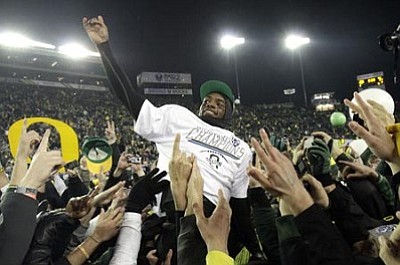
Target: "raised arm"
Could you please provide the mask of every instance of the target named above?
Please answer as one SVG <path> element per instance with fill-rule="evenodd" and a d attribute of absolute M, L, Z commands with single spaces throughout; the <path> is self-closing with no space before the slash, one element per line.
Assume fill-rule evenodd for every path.
<path fill-rule="evenodd" d="M 83 19 L 83 26 L 92 42 L 97 46 L 108 78 L 111 85 L 111 89 L 127 108 L 136 120 L 138 116 L 143 103 L 144 103 L 145 99 L 142 95 L 138 94 L 125 73 L 118 65 L 111 51 L 109 43 L 108 44 L 109 36 L 108 29 L 104 21 L 102 16 L 89 19 L 85 17 Z"/>

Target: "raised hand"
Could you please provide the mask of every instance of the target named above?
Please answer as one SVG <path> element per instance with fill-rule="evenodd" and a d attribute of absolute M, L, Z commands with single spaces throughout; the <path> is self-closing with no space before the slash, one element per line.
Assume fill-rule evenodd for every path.
<path fill-rule="evenodd" d="M 384 106 L 372 100 L 367 100 L 367 102 L 372 108 L 372 110 L 375 115 L 383 124 L 385 126 L 391 125 L 395 123 L 395 119 L 392 113 L 387 112 Z"/>
<path fill-rule="evenodd" d="M 201 207 L 203 207 L 202 202 L 203 204 L 203 193 L 204 181 L 202 176 L 201 176 L 199 168 L 197 164 L 197 159 L 195 159 L 193 163 L 193 167 L 191 173 L 186 193 L 187 199 L 187 206 L 185 214 L 187 216 L 193 214 L 193 210 L 192 206 L 194 202 L 198 202 L 196 203 Z"/>
<path fill-rule="evenodd" d="M 103 166 L 100 166 L 100 170 L 99 173 L 95 174 L 94 173 L 94 177 L 98 180 L 98 186 L 100 186 L 100 190 L 101 192 L 104 188 L 108 179 L 107 175 L 106 177 L 106 172 L 103 172 Z"/>
<path fill-rule="evenodd" d="M 254 148 L 261 161 L 265 166 L 267 170 L 263 171 L 252 166 L 248 170 L 248 174 L 255 178 L 261 185 L 273 195 L 277 196 L 286 201 L 292 210 L 293 214 L 296 215 L 300 213 L 312 205 L 313 203 L 312 199 L 303 186 L 303 185 L 299 179 L 292 163 L 287 157 L 280 153 L 277 149 L 273 147 L 269 140 L 268 136 L 264 129 L 260 129 L 260 134 L 265 148 L 265 152 L 264 150 L 259 142 L 254 138 L 250 139 Z"/>
<path fill-rule="evenodd" d="M 299 144 L 296 147 L 293 151 L 293 156 L 292 161 L 294 165 L 296 165 L 301 157 L 303 157 L 304 153 L 304 143 L 307 138 L 305 137 L 303 137 Z"/>
<path fill-rule="evenodd" d="M 119 230 L 123 220 L 124 211 L 122 207 L 114 208 L 110 206 L 106 212 L 102 209 L 97 222 L 96 226 L 92 235 L 96 240 L 98 242 L 102 242 L 106 241 L 110 239 L 117 234 Z"/>
<path fill-rule="evenodd" d="M 322 139 L 327 145 L 329 142 L 332 138 L 330 135 L 325 132 L 321 131 L 316 131 L 311 134 L 312 135 L 314 135 L 312 136 Z"/>
<path fill-rule="evenodd" d="M 366 123 L 368 130 L 360 125 L 356 122 L 352 121 L 349 124 L 349 128 L 358 136 L 365 140 L 372 152 L 380 158 L 394 164 L 399 165 L 400 163 L 400 159 L 399 155 L 397 151 L 395 142 L 392 140 L 392 136 L 388 133 L 382 121 L 380 121 L 374 113 L 372 108 L 367 102 L 366 103 L 356 91 L 354 97 L 357 104 L 354 103 L 347 99 L 344 100 L 344 103 L 354 111 L 360 114 Z"/>
<path fill-rule="evenodd" d="M 330 166 L 331 157 L 329 148 L 321 139 L 315 138 L 310 147 L 306 149 L 306 157 L 309 163 L 310 169 L 310 173 L 320 181 L 324 187 L 329 186 L 333 184 L 333 180 L 331 174 L 331 164 Z"/>
<path fill-rule="evenodd" d="M 83 26 L 89 37 L 94 44 L 97 45 L 108 41 L 109 37 L 108 29 L 104 22 L 103 17 L 101 16 L 97 16 L 97 17 L 89 19 L 85 17 L 82 19 Z"/>
<path fill-rule="evenodd" d="M 389 238 L 389 239 L 382 236 L 379 237 L 379 242 L 380 246 L 379 257 L 383 260 L 386 265 L 399 265 L 400 263 L 400 257 L 399 253 L 400 245 L 400 226 L 398 225 L 397 227 L 392 233 Z M 397 212 L 396 215 L 399 220 L 400 218 L 400 212 Z"/>
<path fill-rule="evenodd" d="M 98 207 L 106 205 L 111 202 L 116 194 L 123 190 L 124 184 L 125 186 L 125 181 L 123 181 L 111 187 L 106 190 L 99 193 L 94 196 L 91 202 L 91 206 L 94 207 Z"/>
<path fill-rule="evenodd" d="M 90 197 L 89 195 L 85 195 L 80 197 L 72 198 L 69 200 L 65 209 L 67 214 L 71 217 L 76 219 L 80 219 L 87 215 L 91 209 L 90 201 Z"/>
<path fill-rule="evenodd" d="M 169 185 L 169 181 L 165 180 L 160 181 L 167 173 L 164 171 L 158 173 L 159 169 L 157 168 L 149 173 L 143 177 L 137 182 L 135 184 L 132 188 L 127 200 L 126 207 L 126 211 L 129 212 L 142 213 L 143 209 L 154 199 L 154 195 L 161 192 L 165 188 Z"/>
<path fill-rule="evenodd" d="M 17 152 L 17 156 L 26 157 L 31 156 L 35 148 L 35 145 L 40 142 L 41 138 L 39 134 L 35 131 L 33 130 L 27 131 L 27 119 L 25 118 L 22 126 L 22 130 L 20 139 Z"/>
<path fill-rule="evenodd" d="M 171 189 L 173 196 L 176 210 L 181 211 L 186 210 L 187 200 L 186 194 L 188 183 L 192 169 L 194 157 L 193 155 L 188 157 L 185 153 L 180 151 L 180 134 L 178 133 L 175 138 L 173 149 L 172 158 L 169 164 L 169 172 L 171 183 Z"/>
<path fill-rule="evenodd" d="M 129 158 L 133 157 L 133 155 L 128 153 L 126 152 L 128 151 L 124 151 L 121 155 L 120 157 L 117 165 L 117 169 L 124 170 L 128 168 L 128 167 L 132 165 L 129 161 Z"/>
<path fill-rule="evenodd" d="M 193 210 L 196 217 L 197 226 L 207 246 L 208 251 L 216 250 L 228 253 L 227 246 L 228 239 L 230 228 L 230 224 L 232 211 L 228 203 L 224 197 L 222 190 L 218 190 L 219 198 L 217 206 L 213 212 L 213 214 L 208 218 L 205 217 L 204 212 L 202 201 L 203 200 L 202 196 L 196 200 L 193 204 Z"/>
<path fill-rule="evenodd" d="M 374 182 L 378 180 L 379 175 L 378 174 L 375 170 L 370 167 L 364 165 L 357 162 L 343 161 L 339 161 L 339 163 L 346 165 L 344 169 L 342 174 L 345 179 L 350 179 L 355 178 L 353 179 L 367 178 Z"/>
<path fill-rule="evenodd" d="M 330 144 L 331 152 L 331 156 L 335 159 L 341 154 L 343 153 L 343 150 L 339 147 L 338 140 L 333 139 L 330 135 L 325 132 L 321 131 L 317 131 L 312 133 L 313 136 L 323 140 L 322 141 L 327 145 L 329 145 L 329 143 L 331 140 L 333 141 L 331 145 Z"/>
<path fill-rule="evenodd" d="M 173 252 L 172 249 L 169 250 L 166 256 L 166 258 L 164 262 L 159 263 L 159 259 L 156 254 L 157 250 L 153 249 L 155 250 L 151 250 L 147 253 L 146 257 L 150 264 L 151 265 L 158 265 L 156 264 L 165 265 L 170 265 L 171 263 L 172 256 Z"/>
<path fill-rule="evenodd" d="M 11 177 L 10 185 L 19 185 L 19 183 L 27 171 L 27 160 L 34 150 L 36 144 L 40 142 L 41 138 L 37 132 L 32 130 L 27 132 L 27 119 L 25 118 L 22 126 L 21 135 L 18 146 L 16 157 L 16 161 Z"/>
<path fill-rule="evenodd" d="M 324 208 L 328 208 L 329 204 L 329 198 L 327 193 L 324 189 L 321 183 L 315 178 L 311 175 L 309 174 L 305 174 L 302 178 L 302 182 L 307 182 L 309 185 L 309 190 L 308 188 L 309 193 L 316 204 L 318 204 Z"/>
<path fill-rule="evenodd" d="M 62 166 L 64 163 L 61 155 L 61 151 L 57 150 L 49 151 L 47 150 L 48 146 L 48 142 L 51 130 L 47 129 L 41 141 L 36 153 L 34 155 L 30 166 L 26 174 L 22 180 L 20 185 L 26 187 L 34 188 L 36 189 L 47 181 L 56 167 Z"/>
<path fill-rule="evenodd" d="M 117 140 L 115 128 L 115 125 L 113 121 L 107 120 L 107 128 L 105 130 L 105 135 L 109 145 L 115 144 Z"/>

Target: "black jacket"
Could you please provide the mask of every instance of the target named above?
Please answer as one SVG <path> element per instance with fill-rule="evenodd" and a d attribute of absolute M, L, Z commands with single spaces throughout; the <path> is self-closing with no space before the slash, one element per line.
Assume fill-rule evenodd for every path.
<path fill-rule="evenodd" d="M 330 207 L 328 211 L 330 214 L 331 218 L 335 223 L 339 229 L 350 246 L 359 241 L 364 240 L 368 238 L 368 230 L 376 227 L 380 225 L 380 221 L 379 221 L 368 216 L 354 200 L 351 193 L 347 188 L 338 183 L 336 186 L 336 189 L 328 194 L 330 203 Z"/>
<path fill-rule="evenodd" d="M 282 265 L 343 265 L 352 264 L 354 260 L 349 247 L 344 240 L 342 236 L 335 226 L 318 205 L 315 204 L 295 217 L 291 216 L 284 216 L 277 219 L 276 223 L 278 230 L 278 235 L 280 243 Z"/>
<path fill-rule="evenodd" d="M 260 188 L 251 188 L 249 192 L 249 196 L 252 208 L 252 215 L 256 231 L 264 252 L 268 259 L 268 264 L 275 265 L 279 265 L 281 264 L 278 239 L 277 230 L 275 223 L 277 215 L 274 209 L 272 208 L 263 188 L 259 187 Z"/>
<path fill-rule="evenodd" d="M 63 254 L 69 243 L 73 232 L 79 225 L 79 220 L 69 217 L 66 213 L 58 211 L 53 211 L 41 215 L 29 250 L 24 260 L 24 264 L 46 265 L 54 263 L 62 258 Z"/>
<path fill-rule="evenodd" d="M 36 227 L 36 221 L 37 201 L 25 195 L 14 193 L 7 193 L 1 204 L 2 220 L 0 224 L 0 264 L 14 265 L 15 264 L 21 264 L 27 251 Z"/>

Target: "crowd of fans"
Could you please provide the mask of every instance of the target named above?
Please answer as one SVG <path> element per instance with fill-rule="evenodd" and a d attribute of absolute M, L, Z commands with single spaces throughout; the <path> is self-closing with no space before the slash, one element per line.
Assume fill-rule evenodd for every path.
<path fill-rule="evenodd" d="M 80 144 L 87 136 L 103 136 L 107 120 L 113 119 L 117 125 L 117 136 L 119 140 L 121 150 L 126 148 L 132 150 L 139 156 L 148 156 L 150 165 L 157 157 L 157 151 L 154 145 L 133 132 L 133 120 L 126 110 L 110 92 L 103 92 L 86 90 L 19 85 L 3 83 L 0 90 L 2 115 L 0 122 L 0 129 L 4 132 L 0 138 L 1 153 L 0 160 L 5 167 L 13 161 L 8 145 L 7 133 L 10 126 L 16 121 L 24 117 L 47 117 L 60 120 L 71 126 L 77 134 Z M 311 109 L 298 108 L 292 105 L 288 106 L 283 105 L 271 107 L 267 105 L 237 105 L 232 127 L 235 134 L 250 143 L 250 137 L 258 135 L 258 129 L 263 127 L 280 138 L 289 136 L 292 145 L 298 143 L 303 136 L 319 130 L 331 132 L 334 137 L 350 139 L 355 138 L 346 127 L 333 129 L 329 121 L 330 112 L 318 112 Z M 198 105 L 190 99 L 183 99 L 179 96 L 152 96 L 151 100 L 157 106 L 176 103 L 186 106 L 195 113 Z M 51 143 L 53 148 L 59 148 L 59 141 L 55 138 Z M 346 113 L 344 105 L 339 105 L 337 110 Z M 37 130 L 44 132 L 43 126 L 32 126 Z M 57 137 L 55 130 L 51 137 Z M 7 166 L 9 172 L 11 167 Z"/>
<path fill-rule="evenodd" d="M 400 198 L 400 125 L 395 123 L 395 117 L 374 101 L 365 101 L 358 93 L 354 93 L 355 102 L 346 99 L 339 109 L 346 114 L 348 107 L 358 114 L 365 124 L 352 121 L 346 127 L 333 129 L 329 124 L 329 114 L 283 106 L 271 108 L 265 105 L 232 107 L 234 100 L 230 89 L 223 81 L 209 80 L 200 87 L 202 102 L 198 114 L 193 105 L 192 112 L 179 106 L 155 107 L 132 87 L 115 61 L 108 43 L 108 32 L 102 16 L 91 19 L 83 18 L 84 28 L 100 52 L 115 98 L 111 93 L 2 84 L 0 89 L 2 116 L 0 128 L 4 133 L 1 139 L 1 159 L 4 167 L 0 167 L 1 208 L 0 223 L 0 263 L 8 265 L 21 264 L 46 264 L 62 265 L 99 264 L 230 265 L 234 264 L 301 265 L 359 265 L 400 265 Z M 11 157 L 6 139 L 9 127 L 15 120 L 37 116 L 51 117 L 65 122 L 75 129 L 81 143 L 89 137 L 102 136 L 101 145 L 83 146 L 79 162 L 72 166 L 62 159 L 59 136 L 46 125 L 38 124 L 28 127 L 28 121 L 24 119 L 15 157 Z M 342 143 L 339 139 L 356 137 L 363 139 L 368 147 L 361 153 Z M 112 156 L 111 170 L 92 170 L 88 163 L 105 162 L 103 154 Z M 156 142 L 159 154 L 154 145 L 135 134 L 133 128 L 143 136 Z M 233 136 L 229 128 L 245 141 Z M 60 167 L 65 167 L 65 173 L 61 173 Z M 231 125 L 232 114 L 236 116 Z"/>
<path fill-rule="evenodd" d="M 345 156 L 343 152 L 336 150 L 332 139 L 353 137 L 349 130 L 344 128 L 332 129 L 329 123 L 329 114 L 285 106 L 271 108 L 265 105 L 247 106 L 240 105 L 236 109 L 234 126 L 236 134 L 250 141 L 250 137 L 258 134 L 258 128 L 266 128 L 275 135 L 289 138 L 294 151 L 288 155 L 297 167 L 303 156 L 309 165 L 308 172 L 318 177 L 319 183 L 312 176 L 306 175 L 312 189 L 316 189 L 312 195 L 316 203 L 322 205 L 330 215 L 344 237 L 340 240 L 350 248 L 360 264 L 379 264 L 377 241 L 372 236 L 382 230 L 387 234 L 392 231 L 397 220 L 394 216 L 398 198 L 395 188 L 397 179 L 383 166 L 376 168 L 376 163 L 366 158 L 358 165 L 354 162 L 345 162 L 346 168 L 337 161 L 341 160 L 352 161 L 361 155 Z M 83 158 L 79 169 L 69 172 L 69 179 L 64 180 L 66 184 L 66 192 L 56 195 L 48 181 L 38 199 L 49 209 L 66 208 L 66 215 L 70 217 L 76 214 L 70 204 L 75 200 L 81 201 L 83 198 L 71 199 L 77 195 L 82 196 L 98 183 L 103 186 L 104 191 L 97 195 L 107 201 L 102 194 L 114 194 L 114 200 L 126 200 L 126 196 L 117 195 L 124 185 L 117 181 L 123 179 L 126 187 L 141 187 L 132 185 L 148 174 L 154 175 L 152 164 L 157 158 L 157 152 L 155 146 L 134 133 L 132 119 L 116 98 L 110 93 L 79 90 L 21 86 L 3 84 L 0 91 L 1 95 L 2 120 L 0 126 L 4 133 L 1 140 L 2 162 L 7 173 L 11 176 L 12 167 L 18 167 L 18 155 L 15 162 L 8 149 L 7 131 L 11 123 L 24 117 L 43 116 L 58 119 L 67 123 L 76 131 L 80 141 L 90 136 L 104 136 L 105 121 L 115 120 L 116 128 L 112 134 L 115 138 L 113 145 L 117 151 L 114 157 L 114 166 L 109 178 L 97 176 L 87 172 Z M 253 207 L 254 224 L 265 253 L 268 259 L 268 264 L 297 264 L 279 257 L 278 244 L 282 244 L 278 229 L 283 229 L 279 223 L 273 224 L 278 215 L 284 215 L 281 203 L 274 210 L 271 206 L 270 194 L 265 195 L 260 187 L 270 188 L 260 176 L 259 183 L 252 181 L 250 187 L 250 201 Z M 35 242 L 38 231 L 37 227 L 30 248 L 23 264 L 47 264 L 71 262 L 74 247 L 91 239 L 97 244 L 100 240 L 95 227 L 91 237 L 88 231 L 89 221 L 95 210 L 84 211 L 88 216 L 79 215 L 81 222 L 73 222 L 67 218 L 64 222 L 71 222 L 70 233 L 63 245 L 49 246 L 47 256 L 39 257 L 35 256 Z M 146 205 L 139 212 L 150 220 L 143 223 L 149 226 L 142 236 L 149 242 L 142 241 L 141 248 L 136 257 L 138 264 L 151 264 L 162 257 L 156 252 L 161 241 L 153 239 L 155 234 L 166 233 L 160 224 L 172 221 L 153 214 L 149 208 L 142 213 Z M 345 248 L 332 254 L 330 249 L 322 249 L 315 260 L 323 260 L 346 254 Z M 320 138 L 306 152 L 301 137 L 312 134 Z M 109 243 L 90 254 L 90 260 L 99 262 L 101 256 L 108 247 L 116 243 Z M 244 249 L 237 255 L 236 264 L 248 264 L 250 254 Z M 49 148 L 54 149 L 60 148 L 56 133 L 53 138 L 49 137 Z M 143 158 L 140 164 L 129 163 L 129 156 L 139 156 Z M 47 126 L 35 126 L 30 127 L 42 136 Z M 262 164 L 268 167 L 268 163 L 256 147 L 256 151 Z M 339 178 L 334 180 L 332 177 L 333 167 L 339 167 Z M 276 228 L 267 228 L 260 218 L 273 219 L 269 224 Z M 309 264 L 350 264 L 336 261 L 332 263 L 306 263 Z M 313 149 L 319 155 L 312 165 Z M 332 233 L 328 224 L 321 233 Z M 169 252 L 161 258 L 169 260 L 173 254 Z M 331 156 L 338 162 L 335 166 L 330 165 Z M 117 234 L 115 227 L 112 234 L 104 238 L 109 239 Z M 85 174 L 89 175 L 89 183 L 82 180 Z M 325 131 L 331 134 L 315 133 L 317 131 Z M 122 211 L 120 207 L 114 207 L 114 211 Z M 296 223 L 301 236 L 301 225 Z M 302 259 L 306 254 L 297 253 Z M 41 217 L 56 214 L 51 212 Z M 266 143 L 265 135 L 260 135 Z M 53 230 L 59 240 L 60 235 Z M 38 227 L 42 224 L 39 217 Z M 24 144 L 22 135 L 20 144 Z M 328 174 L 328 180 L 322 176 Z M 98 198 L 90 194 L 91 199 Z M 304 243 L 310 243 L 303 237 Z M 308 251 L 307 246 L 300 246 Z"/>
<path fill-rule="evenodd" d="M 4 166 L 11 162 L 12 158 L 8 145 L 7 133 L 10 126 L 16 121 L 25 117 L 46 117 L 56 119 L 64 122 L 71 126 L 75 131 L 81 144 L 87 136 L 104 136 L 104 129 L 106 125 L 106 121 L 112 119 L 118 124 L 117 133 L 121 144 L 121 148 L 131 149 L 138 153 L 143 153 L 147 150 L 150 154 L 151 160 L 154 161 L 157 154 L 153 145 L 141 138 L 133 132 L 133 119 L 128 115 L 126 110 L 118 103 L 118 101 L 111 93 L 76 89 L 64 89 L 47 87 L 18 85 L 3 83 L 0 90 L 1 101 L 0 106 L 2 110 L 2 118 L 0 122 L 0 127 L 3 133 L 0 138 L 1 148 L 1 162 Z M 59 148 L 60 143 L 55 138 L 51 143 L 53 148 Z M 36 129 L 44 133 L 43 126 L 36 127 L 32 126 Z M 54 129 L 52 136 L 57 137 L 57 133 Z"/>
<path fill-rule="evenodd" d="M 237 115 L 234 121 L 234 130 L 236 134 L 247 141 L 258 133 L 258 129 L 262 127 L 266 128 L 269 132 L 274 134 L 278 137 L 289 137 L 293 145 L 299 142 L 303 136 L 308 135 L 314 131 L 328 131 L 336 138 L 349 139 L 353 139 L 354 137 L 348 129 L 347 127 L 333 128 L 330 122 L 330 116 L 332 112 L 322 112 L 312 109 L 307 109 L 300 107 L 296 107 L 292 104 L 288 105 L 283 104 L 271 107 L 265 104 L 263 105 L 253 105 L 251 106 L 241 105 L 237 107 Z M 344 113 L 348 112 L 343 104 L 339 104 L 335 111 L 340 111 Z"/>

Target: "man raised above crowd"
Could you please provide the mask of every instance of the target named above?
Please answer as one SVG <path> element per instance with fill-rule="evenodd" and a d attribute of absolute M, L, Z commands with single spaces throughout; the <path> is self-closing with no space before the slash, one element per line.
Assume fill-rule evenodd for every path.
<path fill-rule="evenodd" d="M 246 198 L 249 179 L 246 170 L 252 158 L 250 147 L 227 129 L 232 120 L 234 96 L 228 85 L 220 81 L 212 80 L 203 83 L 200 89 L 200 94 L 202 102 L 198 116 L 182 106 L 176 105 L 167 105 L 156 107 L 136 91 L 124 73 L 117 64 L 113 56 L 108 42 L 109 38 L 108 29 L 102 17 L 99 16 L 91 19 L 83 18 L 83 25 L 89 37 L 99 50 L 112 90 L 127 108 L 135 120 L 135 132 L 150 141 L 155 142 L 159 153 L 158 168 L 168 171 L 168 165 L 171 158 L 175 136 L 178 132 L 181 136 L 180 147 L 182 152 L 194 154 L 201 173 L 204 179 L 204 192 L 205 202 L 204 206 L 206 214 L 210 215 L 218 200 L 218 189 L 222 189 L 225 198 L 230 199 L 233 215 L 233 224 L 235 219 L 235 212 L 239 213 L 238 224 L 242 230 L 240 234 L 241 240 L 255 257 L 260 254 L 254 231 L 250 229 L 249 208 Z M 179 259 L 179 264 L 203 264 L 204 260 L 199 262 Z M 206 249 L 204 245 L 204 258 L 206 254 Z"/>

